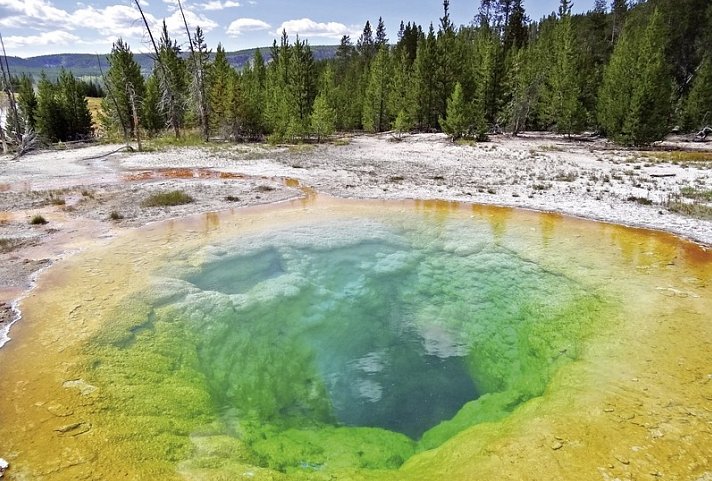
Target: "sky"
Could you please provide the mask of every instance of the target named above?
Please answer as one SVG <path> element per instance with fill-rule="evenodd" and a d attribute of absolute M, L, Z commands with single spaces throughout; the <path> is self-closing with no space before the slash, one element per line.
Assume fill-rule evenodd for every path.
<path fill-rule="evenodd" d="M 383 16 L 389 38 L 395 41 L 400 21 L 413 21 L 424 26 L 437 22 L 442 13 L 442 0 L 411 1 L 403 0 L 353 0 L 345 2 L 330 0 L 290 1 L 283 0 L 181 0 L 191 32 L 198 24 L 204 30 L 207 43 L 214 50 L 219 41 L 227 51 L 269 46 L 284 28 L 293 40 L 296 35 L 314 45 L 337 44 L 343 35 L 350 35 L 355 42 L 367 21 L 377 23 L 379 16 Z M 0 30 L 9 56 L 29 57 L 48 54 L 71 53 L 108 53 L 113 42 L 120 37 L 127 41 L 135 53 L 149 52 L 150 47 L 137 9 L 132 0 L 0 0 Z M 152 28 L 158 32 L 161 21 L 165 19 L 168 29 L 180 44 L 187 44 L 184 27 L 177 6 L 177 0 L 139 0 Z M 470 24 L 480 2 L 476 0 L 451 0 L 451 16 L 455 24 Z M 537 19 L 558 9 L 559 0 L 525 0 L 525 7 L 530 18 Z M 592 9 L 593 0 L 580 0 L 574 3 L 574 13 Z"/>

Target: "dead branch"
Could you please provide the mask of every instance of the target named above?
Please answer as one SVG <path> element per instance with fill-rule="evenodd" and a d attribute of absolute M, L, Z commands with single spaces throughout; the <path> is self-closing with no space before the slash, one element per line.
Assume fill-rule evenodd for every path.
<path fill-rule="evenodd" d="M 149 25 L 138 0 L 134 0 L 143 20 L 156 55 L 156 60 L 162 73 L 164 80 L 164 85 L 169 101 L 169 111 L 170 121 L 174 130 L 176 138 L 180 138 L 180 131 L 177 119 L 175 100 L 175 96 L 171 87 L 168 74 L 168 70 L 161 59 L 159 50 L 151 31 Z"/>

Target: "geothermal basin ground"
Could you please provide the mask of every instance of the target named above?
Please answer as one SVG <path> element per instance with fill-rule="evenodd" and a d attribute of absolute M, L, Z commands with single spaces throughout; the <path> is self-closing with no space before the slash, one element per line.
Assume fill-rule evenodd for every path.
<path fill-rule="evenodd" d="M 553 136 L 500 137 L 483 144 L 453 144 L 441 135 L 415 135 L 397 143 L 388 136 L 355 136 L 335 145 L 296 146 L 218 145 L 143 153 L 114 152 L 119 145 L 37 153 L 15 161 L 4 157 L 0 183 L 0 313 L 5 327 L 22 316 L 9 332 L 10 342 L 0 350 L 0 388 L 3 392 L 0 455 L 11 462 L 10 479 L 244 479 L 643 479 L 647 477 L 700 480 L 710 478 L 712 374 L 709 367 L 712 258 L 706 248 L 712 241 L 706 201 L 711 188 L 709 151 L 675 140 L 644 152 L 618 149 L 604 142 L 569 141 Z M 180 205 L 156 206 L 147 201 L 152 194 L 184 193 Z M 47 224 L 29 223 L 39 215 Z"/>

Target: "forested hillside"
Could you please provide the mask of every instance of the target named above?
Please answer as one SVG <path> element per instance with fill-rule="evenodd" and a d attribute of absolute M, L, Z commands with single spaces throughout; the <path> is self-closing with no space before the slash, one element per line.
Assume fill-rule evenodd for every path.
<path fill-rule="evenodd" d="M 70 71 L 77 77 L 97 77 L 101 75 L 99 65 L 101 61 L 101 68 L 106 69 L 109 65 L 107 55 L 85 54 L 53 54 L 26 58 L 8 56 L 9 67 L 13 75 L 19 76 L 23 74 L 38 78 L 43 72 L 51 79 L 57 79 L 62 69 Z M 227 52 L 226 56 L 231 66 L 239 70 L 249 63 L 253 57 L 256 49 L 247 49 L 231 52 Z M 147 53 L 135 53 L 134 58 L 139 65 L 143 74 L 148 75 L 152 72 L 154 64 L 153 56 Z M 333 57 L 337 46 L 313 46 L 312 48 L 315 58 L 319 60 L 325 60 Z M 262 48 L 261 52 L 265 58 L 269 60 L 269 48 Z"/>
<path fill-rule="evenodd" d="M 669 133 L 676 126 L 689 133 L 712 123 L 712 4 L 707 0 L 652 0 L 635 2 L 598 0 L 588 13 L 573 16 L 569 0 L 562 0 L 557 14 L 535 21 L 529 20 L 521 0 L 482 0 L 471 25 L 456 27 L 449 16 L 449 0 L 443 2 L 443 17 L 427 27 L 402 21 L 399 31 L 389 35 L 383 22 L 367 23 L 358 39 L 343 37 L 333 59 L 318 61 L 307 41 L 284 35 L 271 46 L 268 63 L 258 49 L 245 69 L 236 70 L 219 44 L 213 54 L 199 27 L 188 36 L 190 49 L 185 53 L 167 31 L 155 32 L 157 60 L 146 77 L 128 45 L 118 39 L 108 59 L 105 82 L 108 95 L 103 102 L 106 130 L 130 137 L 142 132 L 154 135 L 168 129 L 179 137 L 185 128 L 199 128 L 204 138 L 258 139 L 267 137 L 275 141 L 321 140 L 336 131 L 364 130 L 370 132 L 443 131 L 454 137 L 484 138 L 493 131 L 551 130 L 568 135 L 592 130 L 627 145 L 648 145 Z M 24 113 L 38 120 L 34 126 L 42 133 L 42 89 L 36 114 L 20 93 Z"/>

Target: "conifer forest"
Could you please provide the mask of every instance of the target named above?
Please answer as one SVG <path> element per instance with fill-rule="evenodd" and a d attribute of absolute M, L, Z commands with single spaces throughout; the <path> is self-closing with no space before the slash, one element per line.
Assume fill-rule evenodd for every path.
<path fill-rule="evenodd" d="M 108 134 L 128 139 L 142 135 L 155 136 L 165 131 L 180 137 L 186 131 L 199 132 L 202 139 L 267 140 L 275 142 L 321 141 L 338 131 L 394 132 L 394 136 L 409 132 L 443 131 L 455 139 L 464 137 L 480 140 L 495 132 L 552 131 L 568 136 L 586 132 L 604 136 L 623 145 L 646 146 L 673 131 L 696 133 L 712 123 L 712 3 L 707 0 L 596 1 L 587 13 L 573 14 L 569 0 L 561 0 L 558 12 L 541 19 L 529 19 L 521 0 L 483 0 L 473 4 L 473 21 L 459 27 L 450 19 L 450 0 L 444 0 L 441 18 L 429 25 L 417 25 L 404 19 L 397 32 L 389 32 L 381 19 L 366 23 L 359 38 L 343 37 L 333 58 L 316 62 L 308 42 L 285 33 L 273 43 L 268 57 L 257 50 L 249 66 L 239 71 L 231 67 L 221 44 L 213 51 L 200 27 L 190 31 L 186 22 L 186 38 L 171 38 L 166 27 L 150 35 L 156 65 L 148 77 L 142 74 L 129 45 L 117 38 L 108 57 L 110 67 L 103 73 L 102 125 Z M 18 108 L 7 134 L 19 135 L 30 128 L 48 140 L 68 140 L 88 134 L 91 126 L 83 86 L 67 71 L 54 83 L 42 77 L 35 90 L 29 78 L 21 78 L 15 87 Z"/>

